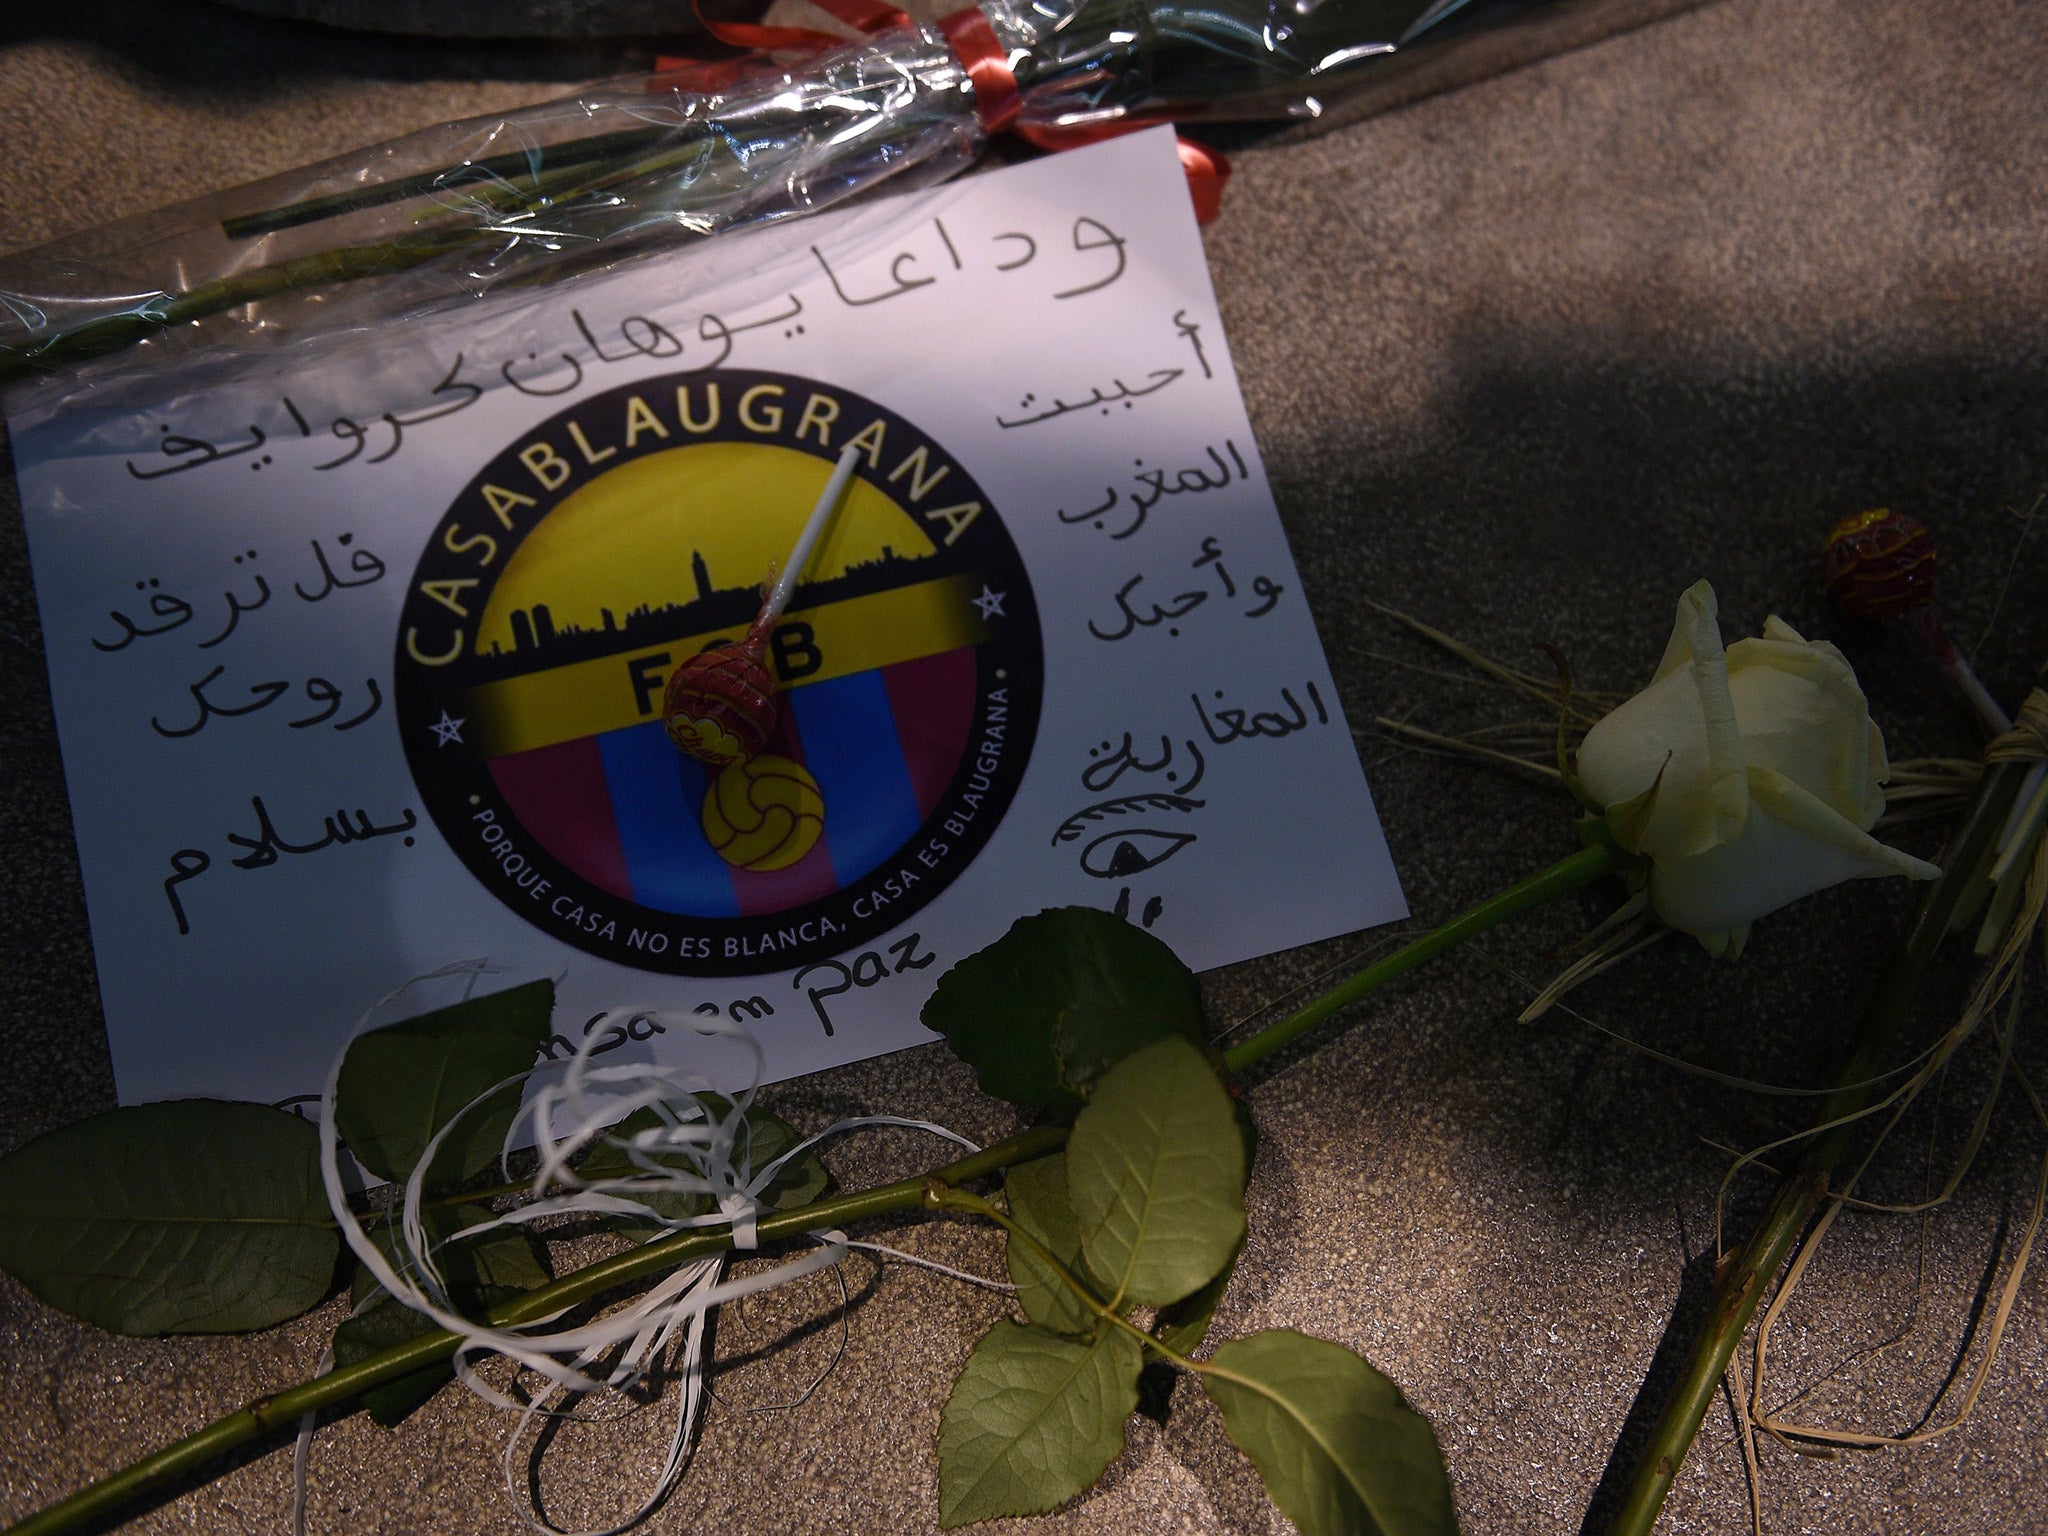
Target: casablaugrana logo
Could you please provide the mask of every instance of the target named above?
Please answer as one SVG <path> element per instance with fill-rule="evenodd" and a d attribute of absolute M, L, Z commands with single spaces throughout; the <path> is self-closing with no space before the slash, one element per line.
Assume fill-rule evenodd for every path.
<path fill-rule="evenodd" d="M 997 509 L 942 447 L 905 420 L 849 391 L 788 375 L 731 370 L 650 379 L 584 400 L 509 444 L 460 494 L 437 525 L 408 589 L 397 639 L 395 708 L 409 764 L 432 819 L 466 866 L 505 904 L 546 933 L 611 961 L 676 974 L 735 976 L 796 967 L 883 934 L 946 889 L 986 843 L 1022 779 L 1038 722 L 1043 669 L 1037 613 L 1025 570 Z M 785 700 L 777 733 L 759 757 L 722 775 L 677 751 L 659 720 L 667 676 L 690 655 L 743 633 L 842 448 L 861 449 L 855 481 L 768 648 Z"/>

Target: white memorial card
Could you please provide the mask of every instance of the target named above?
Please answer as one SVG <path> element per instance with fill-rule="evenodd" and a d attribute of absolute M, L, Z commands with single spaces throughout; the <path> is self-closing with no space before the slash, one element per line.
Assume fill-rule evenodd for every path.
<path fill-rule="evenodd" d="M 61 409 L 18 393 L 10 422 L 118 1087 L 126 1103 L 198 1093 L 273 1100 L 314 1090 L 362 1011 L 410 977 L 474 956 L 519 977 L 559 976 L 558 1054 L 601 1009 L 637 1005 L 717 1012 L 748 1024 L 779 1078 L 925 1041 L 917 1013 L 941 972 L 1030 912 L 1070 903 L 1117 910 L 1202 969 L 1398 918 L 1406 911 L 1237 388 L 1171 133 L 1162 129 L 449 313 L 246 358 L 161 365 Z M 677 751 L 660 718 L 668 674 L 710 643 L 740 636 L 845 446 L 858 448 L 856 480 L 768 647 L 784 707 L 765 753 L 721 775 Z"/>

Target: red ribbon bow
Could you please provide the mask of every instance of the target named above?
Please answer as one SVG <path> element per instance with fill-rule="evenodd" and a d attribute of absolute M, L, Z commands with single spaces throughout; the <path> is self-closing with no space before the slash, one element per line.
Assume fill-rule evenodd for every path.
<path fill-rule="evenodd" d="M 1037 148 L 1054 152 L 1104 141 L 1155 125 L 1164 119 L 1126 118 L 1064 126 L 1033 125 L 1022 121 L 1022 97 L 1004 49 L 979 6 L 971 5 L 940 18 L 936 24 L 972 84 L 977 117 L 991 137 L 1009 131 Z M 700 23 L 714 40 L 757 54 L 791 50 L 812 56 L 843 45 L 846 39 L 817 29 L 713 20 L 693 1 Z M 1209 224 L 1219 215 L 1223 188 L 1232 170 L 1223 154 L 1180 136 L 1178 148 L 1198 223 Z M 864 35 L 913 25 L 912 17 L 881 0 L 813 0 L 819 7 Z M 751 60 L 709 61 L 661 56 L 654 61 L 657 72 L 691 71 L 707 87 L 730 84 Z"/>

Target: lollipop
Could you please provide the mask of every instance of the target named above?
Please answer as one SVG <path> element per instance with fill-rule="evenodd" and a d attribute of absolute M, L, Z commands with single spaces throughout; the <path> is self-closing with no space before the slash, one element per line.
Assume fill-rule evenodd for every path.
<path fill-rule="evenodd" d="M 775 731 L 779 715 L 777 684 L 764 659 L 769 636 L 781 617 L 817 545 L 846 491 L 861 450 L 850 444 L 842 452 L 789 557 L 746 635 L 740 641 L 715 644 L 682 664 L 671 677 L 664 697 L 663 722 L 668 735 L 683 752 L 719 768 L 747 761 L 761 751 Z"/>
<path fill-rule="evenodd" d="M 1927 642 L 1946 673 L 1996 735 L 2012 729 L 2010 719 L 1987 690 L 1941 626 L 1933 601 L 1938 559 L 1932 535 L 1923 524 L 1908 515 L 1877 509 L 1845 517 L 1830 533 L 1823 548 L 1823 576 L 1828 593 L 1843 611 L 1856 618 L 1885 619 L 1902 615 Z"/>

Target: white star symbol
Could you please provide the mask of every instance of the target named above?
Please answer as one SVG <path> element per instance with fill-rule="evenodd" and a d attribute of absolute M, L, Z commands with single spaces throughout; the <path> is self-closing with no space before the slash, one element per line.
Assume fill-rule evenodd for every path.
<path fill-rule="evenodd" d="M 1005 616 L 1002 604 L 1007 594 L 993 591 L 985 582 L 981 595 L 970 600 L 980 609 L 983 620 L 998 616 Z"/>
<path fill-rule="evenodd" d="M 462 726 L 466 723 L 466 717 L 451 718 L 448 712 L 444 709 L 438 722 L 430 723 L 429 728 L 437 735 L 437 746 L 444 747 L 452 743 L 461 744 L 463 740 L 461 733 Z"/>

